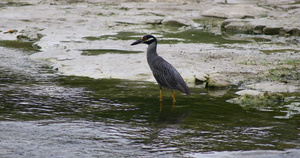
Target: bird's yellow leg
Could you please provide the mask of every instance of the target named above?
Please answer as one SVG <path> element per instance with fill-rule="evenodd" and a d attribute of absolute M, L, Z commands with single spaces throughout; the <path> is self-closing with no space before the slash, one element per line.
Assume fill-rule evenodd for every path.
<path fill-rule="evenodd" d="M 174 102 L 176 102 L 175 95 L 173 91 L 174 90 L 171 90 L 173 101 Z"/>
<path fill-rule="evenodd" d="M 160 113 L 162 111 L 162 107 L 163 103 L 164 102 L 160 101 Z"/>
<path fill-rule="evenodd" d="M 162 87 L 160 85 L 160 100 L 162 103 L 163 100 Z"/>

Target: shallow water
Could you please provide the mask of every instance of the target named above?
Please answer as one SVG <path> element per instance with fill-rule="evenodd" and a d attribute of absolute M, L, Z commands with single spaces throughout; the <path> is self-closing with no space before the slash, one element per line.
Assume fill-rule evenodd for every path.
<path fill-rule="evenodd" d="M 223 35 L 218 34 L 210 33 L 201 29 L 191 29 L 187 28 L 183 30 L 178 30 L 178 28 L 177 27 L 173 28 L 174 29 L 176 28 L 176 31 L 171 29 L 173 27 L 169 27 L 157 26 L 156 27 L 152 27 L 148 28 L 153 34 L 158 34 L 162 37 L 157 41 L 161 44 L 166 44 L 187 43 L 200 43 L 219 44 L 223 44 L 242 43 L 246 43 L 250 42 L 244 39 L 236 39 L 224 38 Z M 91 36 L 87 37 L 82 38 L 85 39 L 89 41 L 104 40 L 127 40 L 134 41 L 144 36 L 144 34 L 133 32 L 118 32 L 117 34 L 113 35 L 105 35 L 97 37 L 96 37 Z M 228 35 L 224 35 L 225 37 Z"/>
<path fill-rule="evenodd" d="M 173 110 L 172 105 L 172 98 L 168 90 L 164 90 L 164 99 L 160 113 L 159 91 L 158 86 L 153 83 L 114 79 L 94 79 L 82 77 L 64 76 L 57 74 L 45 63 L 29 59 L 28 55 L 32 53 L 20 48 L 15 49 L 0 47 L 1 57 L 0 67 L 1 71 L 0 102 L 0 157 L 7 157 L 151 157 L 187 157 L 209 152 L 223 151 L 274 150 L 281 150 L 299 148 L 300 144 L 299 134 L 300 124 L 299 104 L 300 99 L 298 94 L 286 94 L 286 101 L 278 105 L 261 108 L 245 108 L 227 101 L 235 96 L 234 92 L 238 90 L 236 86 L 228 90 L 208 90 L 199 85 L 191 87 L 192 95 L 188 96 L 176 92 L 177 101 Z"/>

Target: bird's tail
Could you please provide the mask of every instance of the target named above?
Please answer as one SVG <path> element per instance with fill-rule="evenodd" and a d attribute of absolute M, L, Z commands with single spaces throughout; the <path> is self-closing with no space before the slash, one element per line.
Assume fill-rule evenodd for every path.
<path fill-rule="evenodd" d="M 184 93 L 188 95 L 192 94 L 191 93 L 190 90 L 185 83 L 182 85 L 178 85 L 179 89 L 177 89 Z"/>

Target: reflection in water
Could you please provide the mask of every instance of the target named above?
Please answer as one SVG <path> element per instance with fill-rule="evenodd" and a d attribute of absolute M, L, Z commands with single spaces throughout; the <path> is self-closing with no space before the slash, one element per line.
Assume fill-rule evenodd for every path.
<path fill-rule="evenodd" d="M 51 155 L 55 157 L 59 156 L 66 157 L 164 157 L 180 157 L 187 154 L 216 151 L 257 150 L 281 150 L 300 147 L 299 131 L 300 114 L 296 111 L 289 112 L 290 107 L 300 101 L 299 97 L 290 98 L 284 106 L 270 107 L 264 110 L 256 109 L 244 109 L 238 105 L 226 102 L 235 94 L 236 86 L 224 93 L 212 93 L 203 88 L 192 88 L 193 95 L 177 98 L 176 106 L 171 97 L 165 99 L 163 103 L 158 101 L 157 86 L 152 83 L 112 79 L 97 79 L 69 76 L 61 76 L 53 73 L 44 64 L 31 61 L 24 53 L 11 50 L 1 50 L 0 67 L 1 80 L 0 87 L 0 157 L 43 157 Z M 292 114 L 286 118 L 287 113 Z"/>
<path fill-rule="evenodd" d="M 173 111 L 175 107 L 176 102 L 173 101 L 171 110 L 173 113 Z M 163 101 L 160 101 L 160 112 L 162 112 Z"/>
<path fill-rule="evenodd" d="M 222 97 L 228 93 L 229 89 L 208 89 L 208 94 L 213 97 Z"/>

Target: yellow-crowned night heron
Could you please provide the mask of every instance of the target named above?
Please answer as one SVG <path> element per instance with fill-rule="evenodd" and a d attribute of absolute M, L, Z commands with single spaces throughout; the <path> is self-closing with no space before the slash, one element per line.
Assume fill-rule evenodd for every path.
<path fill-rule="evenodd" d="M 158 55 L 156 50 L 157 48 L 157 41 L 155 37 L 151 35 L 147 35 L 131 44 L 132 45 L 136 45 L 141 43 L 148 44 L 147 53 L 147 60 L 150 67 L 152 71 L 153 75 L 158 83 L 160 88 L 160 100 L 161 102 L 163 97 L 162 94 L 162 87 L 164 87 L 170 89 L 172 94 L 173 100 L 175 103 L 175 96 L 172 89 L 177 90 L 178 90 L 188 95 L 190 94 L 190 91 L 185 82 L 177 70 L 168 62 Z"/>

